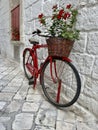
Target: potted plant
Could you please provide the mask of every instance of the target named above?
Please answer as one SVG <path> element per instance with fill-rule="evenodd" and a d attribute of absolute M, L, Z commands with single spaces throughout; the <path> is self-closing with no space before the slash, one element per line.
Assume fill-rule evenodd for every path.
<path fill-rule="evenodd" d="M 67 56 L 69 56 L 69 54 L 73 45 L 74 41 L 79 39 L 79 32 L 75 27 L 76 22 L 77 20 L 78 10 L 74 8 L 73 7 L 71 4 L 69 4 L 65 7 L 60 7 L 57 5 L 53 6 L 52 9 L 52 15 L 48 20 L 48 16 L 47 18 L 42 12 L 38 17 L 38 18 L 42 26 L 44 26 L 47 34 L 52 37 L 50 37 L 50 38 L 46 40 L 49 48 L 49 55 Z M 49 20 L 50 18 L 50 22 Z"/>

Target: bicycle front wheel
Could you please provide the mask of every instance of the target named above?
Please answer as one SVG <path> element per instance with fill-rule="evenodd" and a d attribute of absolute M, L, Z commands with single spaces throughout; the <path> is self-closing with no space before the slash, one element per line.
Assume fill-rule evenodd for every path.
<path fill-rule="evenodd" d="M 80 94 L 81 86 L 81 81 L 78 72 L 72 63 L 71 63 L 67 61 L 61 59 L 63 58 L 52 57 L 52 61 L 48 60 L 45 64 L 42 70 L 41 77 L 41 82 L 43 91 L 45 95 L 49 101 L 49 102 L 58 107 L 66 107 L 70 106 L 76 102 Z"/>

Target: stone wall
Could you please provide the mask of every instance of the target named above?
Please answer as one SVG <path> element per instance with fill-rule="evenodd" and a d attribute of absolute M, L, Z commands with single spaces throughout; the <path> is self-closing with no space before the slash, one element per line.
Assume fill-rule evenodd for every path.
<path fill-rule="evenodd" d="M 13 49 L 10 43 L 10 11 L 9 13 L 10 10 L 9 5 L 9 1 L 7 0 L 1 0 L 0 3 L 0 51 L 2 54 L 3 55 L 6 57 L 12 57 L 13 51 Z"/>
<path fill-rule="evenodd" d="M 97 98 L 98 92 L 98 56 L 98 24 L 97 20 L 98 16 L 98 2 L 97 0 L 95 1 L 90 0 L 89 2 L 87 1 L 83 2 L 85 3 L 80 4 L 80 8 L 79 10 L 80 14 L 79 14 L 77 27 L 81 32 L 81 38 L 79 42 L 79 44 L 76 44 L 76 48 L 74 47 L 75 48 L 74 57 L 75 64 L 78 66 L 78 70 L 80 71 L 82 78 L 82 89 L 83 87 L 82 93 L 80 97 L 79 103 L 83 106 L 89 110 L 97 116 L 98 116 L 98 96 Z"/>
<path fill-rule="evenodd" d="M 80 40 L 75 42 L 73 50 L 70 56 L 73 60 L 73 63 L 77 68 L 81 76 L 82 85 L 82 89 L 80 97 L 78 101 L 79 104 L 84 107 L 91 112 L 97 116 L 98 116 L 98 20 L 97 22 L 98 16 L 98 0 L 79 0 L 74 2 L 74 0 L 50 0 L 26 0 L 24 2 L 24 17 L 25 41 L 26 45 L 29 45 L 28 38 L 32 37 L 31 32 L 33 31 L 37 28 L 40 28 L 39 23 L 37 17 L 41 12 L 45 13 L 46 15 L 50 15 L 51 13 L 51 8 L 54 4 L 58 4 L 57 3 L 61 5 L 64 4 L 72 3 L 79 9 L 79 13 L 77 27 L 80 31 Z M 40 51 L 40 56 L 44 54 L 45 55 L 46 55 L 45 52 Z M 42 39 L 40 39 L 40 42 L 45 41 Z"/>

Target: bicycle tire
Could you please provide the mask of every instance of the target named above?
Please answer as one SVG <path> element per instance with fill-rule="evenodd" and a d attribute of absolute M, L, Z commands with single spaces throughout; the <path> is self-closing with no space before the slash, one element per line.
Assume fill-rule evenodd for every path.
<path fill-rule="evenodd" d="M 49 102 L 57 107 L 68 107 L 75 103 L 79 97 L 81 89 L 81 82 L 80 77 L 77 70 L 72 63 L 69 62 L 65 60 L 61 60 L 63 59 L 60 57 L 52 57 L 52 64 L 56 63 L 56 71 L 58 71 L 57 74 L 59 78 L 58 79 L 62 80 L 61 81 L 61 88 L 60 98 L 58 102 L 57 99 L 58 87 L 57 89 L 58 84 L 60 84 L 59 82 L 57 83 L 54 83 L 52 77 L 51 79 L 51 74 L 49 73 L 50 71 L 50 60 L 49 60 L 44 64 L 41 74 L 41 83 L 44 94 L 47 98 Z M 62 72 L 59 71 L 61 71 L 62 66 L 60 65 L 63 65 L 64 63 L 64 67 Z M 70 80 L 69 77 L 74 79 Z M 60 72 L 61 73 L 61 76 L 60 78 Z M 67 88 L 68 86 L 68 90 L 67 92 Z M 54 73 L 56 72 L 51 72 Z M 72 83 L 70 82 L 73 81 Z M 58 77 L 54 77 L 56 78 Z M 61 77 L 62 79 L 60 79 Z M 75 81 L 73 80 L 75 79 Z M 57 86 L 55 85 L 57 84 Z M 74 91 L 74 95 L 73 93 Z"/>
<path fill-rule="evenodd" d="M 33 62 L 32 58 L 30 54 L 30 50 L 26 50 L 24 53 L 23 60 L 23 66 L 25 75 L 28 80 L 33 79 L 33 77 L 29 71 L 28 70 L 26 66 L 27 58 L 28 60 L 32 65 L 33 67 Z"/>

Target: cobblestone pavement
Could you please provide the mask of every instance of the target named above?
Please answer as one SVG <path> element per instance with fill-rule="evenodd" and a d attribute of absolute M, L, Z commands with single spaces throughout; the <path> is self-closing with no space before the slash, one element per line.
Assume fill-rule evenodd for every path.
<path fill-rule="evenodd" d="M 83 108 L 77 105 L 77 103 L 71 107 L 62 110 L 58 109 L 49 103 L 48 102 L 43 95 L 40 84 L 37 84 L 37 87 L 34 91 L 31 86 L 28 85 L 28 82 L 20 68 L 16 62 L 10 61 L 7 59 L 5 59 L 0 56 L 0 130 L 98 130 L 98 120 L 90 113 Z"/>

